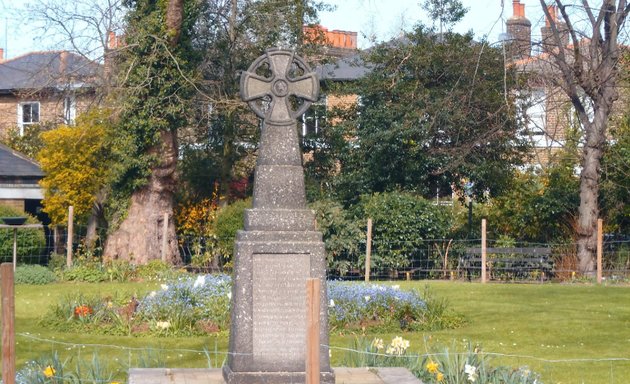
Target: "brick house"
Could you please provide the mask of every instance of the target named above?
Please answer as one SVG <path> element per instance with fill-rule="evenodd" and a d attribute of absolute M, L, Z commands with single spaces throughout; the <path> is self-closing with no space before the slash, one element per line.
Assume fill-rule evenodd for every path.
<path fill-rule="evenodd" d="M 525 133 L 533 145 L 532 164 L 544 166 L 566 145 L 571 128 L 578 130 L 579 125 L 573 105 L 561 88 L 554 83 L 553 78 L 558 75 L 558 70 L 553 63 L 553 55 L 558 49 L 548 19 L 536 38 L 532 39 L 531 23 L 525 15 L 525 5 L 519 0 L 513 0 L 513 15 L 507 20 L 505 42 L 507 65 L 513 65 L 527 83 L 521 94 L 525 98 L 521 115 L 526 129 Z M 561 45 L 569 46 L 569 31 L 567 25 L 559 20 L 556 6 L 551 4 L 547 8 L 559 31 Z M 623 102 L 616 102 L 614 115 L 620 116 L 622 112 Z M 629 96 L 623 92 L 623 86 L 619 98 L 623 99 Z M 532 55 L 532 46 L 536 52 Z"/>
<path fill-rule="evenodd" d="M 95 101 L 95 84 L 101 69 L 100 65 L 79 55 L 65 51 L 32 52 L 7 60 L 3 60 L 3 50 L 0 48 L 0 137 L 6 136 L 11 129 L 16 129 L 21 135 L 30 125 L 43 124 L 72 124 L 80 111 L 85 109 Z"/>
<path fill-rule="evenodd" d="M 315 36 L 322 35 L 325 45 L 322 54 L 323 58 L 328 59 L 326 63 L 321 63 L 315 67 L 315 71 L 319 77 L 322 84 L 319 101 L 313 104 L 307 112 L 301 118 L 301 133 L 303 137 L 310 135 L 317 135 L 320 128 L 320 120 L 326 114 L 326 110 L 334 108 L 355 105 L 358 100 L 358 95 L 350 94 L 338 94 L 330 92 L 327 85 L 332 83 L 354 81 L 362 77 L 368 72 L 368 68 L 359 62 L 360 58 L 357 46 L 357 32 L 334 30 L 330 31 L 323 26 L 304 27 L 304 35 L 312 40 Z"/>

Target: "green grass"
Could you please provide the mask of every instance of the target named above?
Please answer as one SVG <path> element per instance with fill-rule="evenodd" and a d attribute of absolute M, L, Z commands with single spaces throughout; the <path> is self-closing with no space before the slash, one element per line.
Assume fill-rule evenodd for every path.
<path fill-rule="evenodd" d="M 433 345 L 463 345 L 468 341 L 480 344 L 485 352 L 500 354 L 495 359 L 496 363 L 515 367 L 526 366 L 540 373 L 545 383 L 627 383 L 630 376 L 630 288 L 617 286 L 563 285 L 538 285 L 482 284 L 457 282 L 404 282 L 402 288 L 423 289 L 427 283 L 438 297 L 447 297 L 453 309 L 465 315 L 468 323 L 459 329 L 425 333 L 398 333 L 411 341 L 411 352 L 425 352 L 425 338 Z M 139 295 L 157 288 L 158 284 L 136 283 L 102 283 L 98 284 L 78 283 L 65 283 L 40 286 L 16 285 L 16 344 L 18 368 L 26 362 L 58 351 L 62 359 L 91 359 L 94 352 L 114 370 L 118 371 L 117 378 L 124 379 L 128 367 L 156 366 L 179 367 L 204 367 L 221 365 L 222 355 L 215 356 L 213 350 L 227 351 L 227 333 L 205 337 L 176 338 L 101 336 L 55 332 L 38 325 L 38 321 L 47 311 L 49 306 L 70 292 L 110 294 L 115 292 Z M 339 364 L 346 352 L 333 347 L 347 348 L 358 334 L 337 331 L 331 337 L 333 365 Z M 395 334 L 369 334 L 363 335 L 369 339 L 377 336 L 389 341 Z M 625 358 L 619 362 L 601 359 Z"/>

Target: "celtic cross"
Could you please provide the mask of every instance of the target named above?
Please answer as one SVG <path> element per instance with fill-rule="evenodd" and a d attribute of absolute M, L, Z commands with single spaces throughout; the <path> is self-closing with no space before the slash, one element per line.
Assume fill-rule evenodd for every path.
<path fill-rule="evenodd" d="M 319 88 L 319 82 L 316 74 L 312 72 L 304 60 L 291 51 L 276 49 L 271 49 L 254 61 L 247 71 L 243 72 L 241 79 L 241 98 L 249 104 L 256 114 L 268 123 L 286 123 L 294 121 L 306 111 L 312 102 L 317 100 Z M 270 104 L 266 109 L 257 102 L 266 97 L 271 99 Z M 265 70 L 264 65 L 268 65 L 269 76 L 259 75 L 257 71 Z M 293 107 L 291 96 L 301 100 L 303 104 Z M 293 76 L 296 71 L 298 76 Z"/>

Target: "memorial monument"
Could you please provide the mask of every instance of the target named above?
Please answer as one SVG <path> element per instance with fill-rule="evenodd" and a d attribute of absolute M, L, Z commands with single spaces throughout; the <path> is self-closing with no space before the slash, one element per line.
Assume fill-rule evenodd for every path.
<path fill-rule="evenodd" d="M 229 354 L 227 362 L 223 369 L 223 376 L 227 384 L 267 383 L 272 384 L 293 384 L 305 382 L 306 339 L 306 279 L 321 279 L 320 304 L 320 383 L 335 383 L 335 377 L 330 367 L 328 344 L 325 251 L 321 233 L 316 231 L 314 213 L 306 207 L 303 167 L 296 121 L 318 97 L 319 80 L 304 61 L 292 51 L 271 49 L 254 61 L 248 70 L 241 75 L 241 96 L 263 121 L 258 157 L 255 172 L 253 208 L 246 211 L 243 230 L 238 233 L 235 247 Z"/>

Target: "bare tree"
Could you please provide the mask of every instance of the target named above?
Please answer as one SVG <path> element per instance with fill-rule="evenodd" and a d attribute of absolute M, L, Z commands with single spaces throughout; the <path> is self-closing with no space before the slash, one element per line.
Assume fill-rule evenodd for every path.
<path fill-rule="evenodd" d="M 597 220 L 599 213 L 598 201 L 602 153 L 607 139 L 608 122 L 613 112 L 613 104 L 618 98 L 620 51 L 619 41 L 630 7 L 625 0 L 603 0 L 601 6 L 591 6 L 588 0 L 575 1 L 555 0 L 550 4 L 544 0 L 539 0 L 548 24 L 548 36 L 543 36 L 543 43 L 554 47 L 547 50 L 551 58 L 550 63 L 554 68 L 554 82 L 566 95 L 572 104 L 583 130 L 584 140 L 581 156 L 580 191 L 580 203 L 578 211 L 577 236 L 579 267 L 582 272 L 592 274 L 594 270 L 594 257 L 596 252 Z M 555 8 L 560 12 L 559 18 L 555 14 Z"/>
<path fill-rule="evenodd" d="M 36 27 L 38 38 L 44 48 L 67 50 L 96 61 L 102 61 L 110 45 L 110 32 L 121 31 L 123 18 L 127 10 L 123 5 L 123 0 L 77 0 L 73 1 L 53 0 L 34 0 L 28 6 L 19 11 L 23 20 Z"/>

